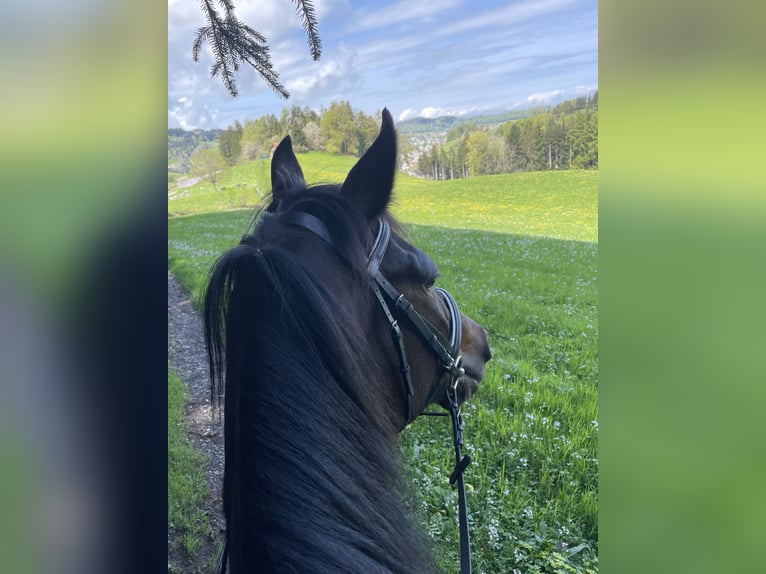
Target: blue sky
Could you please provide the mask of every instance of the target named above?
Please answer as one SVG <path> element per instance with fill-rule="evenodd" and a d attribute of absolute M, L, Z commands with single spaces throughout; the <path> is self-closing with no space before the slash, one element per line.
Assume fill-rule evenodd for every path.
<path fill-rule="evenodd" d="M 512 1 L 410 0 L 384 1 L 314 0 L 323 46 L 322 58 L 316 62 L 311 59 L 294 3 L 289 0 L 235 0 L 238 17 L 266 36 L 271 49 L 273 63 L 291 96 L 287 101 L 276 95 L 252 69 L 241 69 L 237 79 L 240 95 L 233 99 L 219 80 L 208 77 L 212 58 L 207 48 L 196 63 L 191 60 L 191 47 L 196 29 L 205 24 L 199 3 L 193 0 L 168 0 L 168 127 L 197 128 L 224 128 L 234 122 L 271 113 L 278 115 L 285 106 L 300 105 L 318 110 L 336 100 L 348 100 L 354 108 L 372 114 L 386 105 L 396 119 L 472 114 L 524 108 L 585 95 L 597 89 L 598 65 L 597 0 L 516 0 Z"/>

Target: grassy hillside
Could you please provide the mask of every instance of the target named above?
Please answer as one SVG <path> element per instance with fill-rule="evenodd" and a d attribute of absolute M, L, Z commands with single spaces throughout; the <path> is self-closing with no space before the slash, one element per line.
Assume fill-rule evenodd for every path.
<path fill-rule="evenodd" d="M 216 185 L 219 191 L 215 191 L 213 185 L 207 180 L 200 181 L 190 186 L 181 188 L 174 186 L 169 189 L 168 211 L 170 215 L 184 215 L 236 209 L 255 206 L 270 192 L 270 160 L 256 160 L 236 165 L 220 174 Z M 352 157 L 321 152 L 298 154 L 307 182 L 314 184 L 319 183 L 341 183 L 356 160 Z M 179 183 L 177 178 L 174 183 Z"/>
<path fill-rule="evenodd" d="M 597 211 L 598 171 L 565 171 L 531 172 L 486 176 L 438 182 L 400 175 L 397 180 L 393 213 L 404 221 L 427 225 L 450 227 L 589 241 L 597 241 Z"/>
<path fill-rule="evenodd" d="M 598 171 L 566 171 L 532 172 L 485 176 L 441 182 L 419 179 L 403 174 L 397 175 L 393 213 L 403 221 L 429 225 L 592 241 L 597 241 L 597 203 Z M 270 174 L 268 160 L 259 160 L 238 165 L 220 174 L 216 192 L 208 181 L 203 181 L 189 187 L 171 191 L 167 209 L 172 216 L 220 211 L 254 206 L 262 200 L 270 189 Z M 355 162 L 353 157 L 317 152 L 298 154 L 307 182 L 312 183 L 341 182 Z"/>

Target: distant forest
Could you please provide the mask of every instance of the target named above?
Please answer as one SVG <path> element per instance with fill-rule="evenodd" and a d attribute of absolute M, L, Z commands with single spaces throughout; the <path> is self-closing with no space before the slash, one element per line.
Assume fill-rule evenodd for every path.
<path fill-rule="evenodd" d="M 500 173 L 562 169 L 596 169 L 598 165 L 598 92 L 589 96 L 566 101 L 555 106 L 476 117 L 470 119 L 449 117 L 408 120 L 399 124 L 400 154 L 410 173 L 423 177 L 441 180 Z M 268 158 L 274 146 L 288 133 L 297 151 L 317 150 L 361 156 L 373 142 L 379 128 L 380 110 L 370 117 L 361 111 L 354 111 L 349 102 L 341 100 L 318 112 L 296 106 L 284 109 L 279 117 L 271 114 L 231 125 L 225 130 L 190 131 L 168 129 L 168 171 L 187 173 L 196 153 L 216 154 L 230 166 L 245 161 Z"/>
<path fill-rule="evenodd" d="M 449 131 L 444 144 L 432 146 L 428 151 L 420 155 L 417 165 L 417 173 L 422 176 L 439 180 L 462 178 L 471 176 L 526 171 L 581 169 L 598 169 L 598 92 L 590 96 L 566 101 L 530 117 L 504 123 L 494 128 L 471 125 L 460 126 Z"/>
<path fill-rule="evenodd" d="M 168 170 L 175 172 L 186 173 L 189 168 L 192 155 L 199 147 L 212 147 L 225 130 L 201 130 L 187 131 L 177 128 L 168 128 Z"/>
<path fill-rule="evenodd" d="M 524 109 L 495 114 L 485 114 L 471 117 L 441 116 L 433 118 L 418 117 L 399 122 L 396 125 L 398 133 L 406 135 L 446 132 L 454 128 L 466 125 L 483 126 L 496 126 L 501 123 L 524 118 L 543 112 L 545 108 L 538 109 Z"/>

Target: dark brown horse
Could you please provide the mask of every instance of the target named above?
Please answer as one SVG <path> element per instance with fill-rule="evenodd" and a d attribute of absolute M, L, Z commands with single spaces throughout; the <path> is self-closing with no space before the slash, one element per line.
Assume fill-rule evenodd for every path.
<path fill-rule="evenodd" d="M 342 185 L 307 186 L 287 136 L 276 150 L 271 165 L 272 193 L 271 203 L 257 217 L 254 231 L 220 259 L 213 269 L 205 300 L 206 329 L 214 396 L 224 404 L 226 453 L 223 502 L 227 528 L 228 563 L 232 574 L 264 572 L 428 572 L 436 569 L 426 546 L 399 494 L 395 447 L 396 434 L 433 401 L 448 407 L 450 386 L 456 401 L 461 403 L 477 389 L 490 353 L 485 329 L 459 313 L 450 296 L 433 285 L 438 275 L 436 264 L 423 252 L 403 239 L 387 210 L 392 195 L 396 158 L 396 135 L 390 114 L 384 109 L 381 131 L 374 143 L 353 168 Z M 401 349 L 391 330 L 401 330 Z"/>

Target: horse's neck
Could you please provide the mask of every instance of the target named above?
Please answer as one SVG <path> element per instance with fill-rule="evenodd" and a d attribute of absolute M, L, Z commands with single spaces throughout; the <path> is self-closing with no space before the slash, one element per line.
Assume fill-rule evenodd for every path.
<path fill-rule="evenodd" d="M 400 560 L 423 563 L 413 558 L 421 554 L 422 548 L 398 493 L 393 436 L 383 431 L 353 405 L 353 399 L 343 393 L 329 392 L 327 380 L 312 378 L 301 370 L 301 376 L 272 382 L 270 386 L 281 387 L 286 393 L 259 392 L 242 398 L 236 423 L 226 431 L 237 433 L 229 445 L 232 449 L 231 463 L 227 466 L 226 488 L 229 530 L 236 537 L 233 541 L 242 560 L 250 565 L 264 558 L 262 552 L 299 571 L 346 570 L 364 572 L 401 571 Z M 290 401 L 295 395 L 286 389 L 304 388 L 301 400 Z"/>

